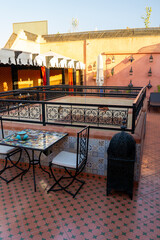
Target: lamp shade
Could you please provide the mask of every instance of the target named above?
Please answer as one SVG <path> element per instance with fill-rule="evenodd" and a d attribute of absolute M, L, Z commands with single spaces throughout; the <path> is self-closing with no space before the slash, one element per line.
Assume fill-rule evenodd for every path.
<path fill-rule="evenodd" d="M 148 89 L 152 88 L 152 86 L 150 82 L 150 79 L 149 82 L 147 86 Z"/>
<path fill-rule="evenodd" d="M 149 58 L 149 62 L 153 62 L 153 58 L 152 53 Z"/>
<path fill-rule="evenodd" d="M 112 63 L 115 63 L 115 57 L 113 55 L 112 59 Z"/>
<path fill-rule="evenodd" d="M 133 75 L 133 73 L 132 66 L 129 72 L 129 75 Z"/>
<path fill-rule="evenodd" d="M 131 55 L 129 59 L 130 62 L 133 62 L 134 60 L 133 56 Z"/>
<path fill-rule="evenodd" d="M 151 66 L 148 72 L 148 76 L 152 76 L 152 73 Z"/>
<path fill-rule="evenodd" d="M 133 86 L 132 81 L 131 79 L 130 82 L 128 86 L 130 88 L 134 87 Z"/>

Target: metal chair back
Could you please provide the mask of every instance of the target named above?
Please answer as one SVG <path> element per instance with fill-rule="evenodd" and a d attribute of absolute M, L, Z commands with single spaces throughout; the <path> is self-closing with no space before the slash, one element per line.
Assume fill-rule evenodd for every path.
<path fill-rule="evenodd" d="M 1 116 L 0 115 L 1 128 L 1 132 L 2 140 L 4 138 L 4 134 L 3 125 L 3 120 Z"/>
<path fill-rule="evenodd" d="M 77 157 L 76 170 L 78 171 L 82 171 L 86 164 L 88 155 L 88 150 L 89 134 L 89 127 L 87 127 L 85 128 L 79 132 L 77 134 Z"/>

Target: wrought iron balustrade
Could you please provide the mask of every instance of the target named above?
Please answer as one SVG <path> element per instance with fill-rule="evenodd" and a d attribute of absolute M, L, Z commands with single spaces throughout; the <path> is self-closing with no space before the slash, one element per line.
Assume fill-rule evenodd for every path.
<path fill-rule="evenodd" d="M 20 100 L 10 102 L 10 100 L 6 100 L 8 104 L 5 110 L 1 111 L 0 115 L 3 116 L 3 120 L 9 120 L 16 121 L 40 123 L 44 125 L 49 124 L 59 124 L 76 126 L 85 125 L 89 125 L 93 127 L 110 128 L 111 125 L 114 129 L 120 129 L 121 124 L 124 116 L 128 121 L 128 110 L 132 108 L 131 106 L 108 105 L 88 104 L 74 104 L 62 103 L 44 102 L 46 101 L 40 102 L 31 102 L 24 100 L 20 102 Z"/>
<path fill-rule="evenodd" d="M 97 105 L 97 106 L 89 104 L 76 106 L 76 104 L 74 105 L 63 105 L 63 104 L 56 106 L 58 105 L 50 104 L 46 104 L 46 122 L 58 123 L 60 122 L 64 123 L 77 124 L 88 124 L 98 126 L 102 125 L 105 126 L 110 125 L 117 126 L 121 126 L 123 118 L 124 116 L 127 120 L 128 118 L 128 108 L 125 108 L 119 109 L 115 106 L 111 108 L 107 107 L 102 108 L 102 106 Z"/>
<path fill-rule="evenodd" d="M 98 128 L 114 130 L 120 130 L 120 126 L 122 125 L 122 119 L 125 117 L 127 121 L 127 131 L 131 131 L 133 134 L 136 125 L 138 121 L 146 94 L 146 88 L 135 88 L 131 96 L 135 98 L 135 100 L 131 106 L 119 105 L 93 104 L 67 103 L 58 102 L 58 98 L 63 96 L 70 95 L 75 96 L 75 91 L 78 96 L 98 96 L 102 99 L 101 97 L 112 95 L 112 97 L 121 97 L 132 93 L 126 93 L 128 87 L 120 87 L 118 91 L 121 93 L 117 94 L 117 90 L 111 87 L 104 87 L 102 92 L 100 92 L 100 88 L 94 87 L 85 87 L 81 86 L 77 87 L 73 87 L 68 88 L 67 86 L 53 87 L 54 86 L 31 88 L 30 93 L 25 89 L 14 91 L 10 91 L 7 93 L 0 93 L 0 114 L 4 120 L 34 123 L 43 124 L 43 125 L 50 124 L 73 126 L 80 126 L 89 125 L 93 128 Z M 51 102 L 54 98 L 57 98 L 56 102 Z M 111 90 L 114 93 L 110 93 Z M 54 90 L 52 92 L 52 87 Z M 69 91 L 72 89 L 73 91 Z"/>

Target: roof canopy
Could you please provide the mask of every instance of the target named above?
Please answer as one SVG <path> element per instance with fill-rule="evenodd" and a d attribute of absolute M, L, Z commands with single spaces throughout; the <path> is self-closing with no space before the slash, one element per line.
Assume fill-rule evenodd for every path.
<path fill-rule="evenodd" d="M 0 50 L 0 63 L 3 64 L 7 64 L 12 65 L 10 64 L 19 65 L 33 65 L 32 58 L 32 54 L 27 52 L 17 51 L 12 50 L 8 49 L 3 49 L 5 48 L 1 49 Z"/>
<path fill-rule="evenodd" d="M 46 53 L 37 55 L 34 60 L 34 64 L 36 65 L 36 64 L 40 66 L 42 65 L 53 68 L 70 68 L 81 69 L 85 69 L 85 64 L 84 64 L 81 62 L 74 59 L 69 58 L 64 56 L 51 51 Z"/>
<path fill-rule="evenodd" d="M 26 65 L 41 66 L 45 66 L 51 68 L 68 68 L 81 69 L 85 69 L 85 64 L 83 64 L 83 63 L 67 57 L 61 55 L 56 53 L 52 52 L 51 51 L 43 54 L 33 54 L 28 52 L 16 51 L 8 49 L 0 49 L 0 64 L 7 64 L 12 65 L 10 64 L 21 65 Z"/>

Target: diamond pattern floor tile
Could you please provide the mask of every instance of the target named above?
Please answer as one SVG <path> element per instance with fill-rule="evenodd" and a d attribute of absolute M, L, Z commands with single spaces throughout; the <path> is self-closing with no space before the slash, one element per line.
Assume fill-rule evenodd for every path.
<path fill-rule="evenodd" d="M 47 189 L 51 186 L 53 180 L 51 179 L 37 167 L 36 168 L 37 193 L 33 192 L 33 186 L 32 171 L 28 172 L 24 177 L 22 182 L 19 177 L 14 181 L 8 184 L 0 180 L 0 240 L 46 240 L 50 239 L 63 240 L 69 240 L 73 239 L 80 240 L 91 240 L 95 239 L 102 240 L 112 240 L 116 239 L 125 240 L 155 240 L 160 239 L 160 147 L 160 135 L 159 137 L 160 127 L 159 125 L 160 119 L 160 114 L 150 112 L 147 117 L 147 128 L 143 156 L 141 178 L 139 184 L 134 186 L 134 195 L 132 201 L 126 193 L 113 192 L 108 196 L 106 196 L 106 178 L 90 177 L 82 175 L 86 182 L 78 195 L 74 199 L 65 192 L 47 193 Z M 4 173 L 7 178 L 16 173 L 10 170 Z M 1 168 L 3 161 L 0 161 Z"/>

